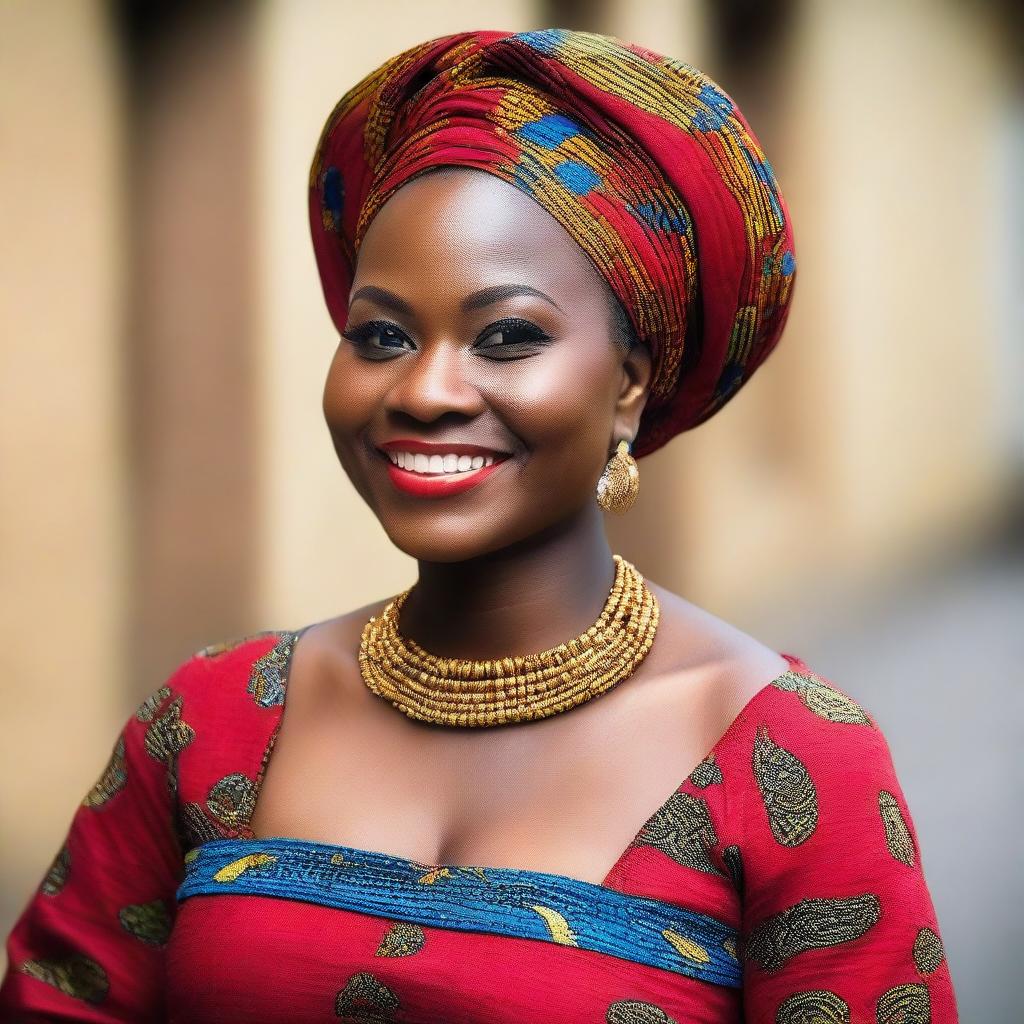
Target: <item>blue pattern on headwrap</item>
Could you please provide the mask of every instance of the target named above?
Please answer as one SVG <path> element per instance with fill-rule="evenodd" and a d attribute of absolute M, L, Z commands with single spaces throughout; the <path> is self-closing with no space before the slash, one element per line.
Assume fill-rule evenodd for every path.
<path fill-rule="evenodd" d="M 577 195 L 584 195 L 601 183 L 601 178 L 594 170 L 577 161 L 567 160 L 560 163 L 553 168 L 554 172 L 565 185 Z"/>
<path fill-rule="evenodd" d="M 580 126 L 569 118 L 560 114 L 548 114 L 525 124 L 517 131 L 520 137 L 551 149 L 555 148 L 564 140 L 575 136 L 581 133 Z"/>
<path fill-rule="evenodd" d="M 563 29 L 547 29 L 520 33 L 513 38 L 521 40 L 540 52 L 551 54 L 555 54 L 559 46 L 566 38 L 567 30 Z"/>
<path fill-rule="evenodd" d="M 703 107 L 694 116 L 693 123 L 698 130 L 706 132 L 720 131 L 727 127 L 727 118 L 733 113 L 734 107 L 730 100 L 719 90 L 710 84 L 706 84 L 699 90 L 698 98 Z"/>
<path fill-rule="evenodd" d="M 633 211 L 652 227 L 661 230 L 685 233 L 688 227 L 688 218 L 682 210 L 671 210 L 649 203 L 645 203 L 632 207 Z"/>

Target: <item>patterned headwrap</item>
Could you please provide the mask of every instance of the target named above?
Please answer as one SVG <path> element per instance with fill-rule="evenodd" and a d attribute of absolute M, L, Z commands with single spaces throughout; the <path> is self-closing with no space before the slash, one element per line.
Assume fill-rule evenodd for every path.
<path fill-rule="evenodd" d="M 427 41 L 393 57 L 342 96 L 323 129 L 310 172 L 310 214 L 314 248 L 327 305 L 338 330 L 343 330 L 356 256 L 369 222 L 391 194 L 416 175 L 441 164 L 483 168 L 527 193 L 561 224 L 592 261 L 628 314 L 637 336 L 652 354 L 653 378 L 632 454 L 642 457 L 711 416 L 739 389 L 777 344 L 788 313 L 795 268 L 790 220 L 771 168 L 743 115 L 717 84 L 692 67 L 639 46 L 594 33 L 553 29 L 522 33 L 491 31 L 463 32 Z"/>

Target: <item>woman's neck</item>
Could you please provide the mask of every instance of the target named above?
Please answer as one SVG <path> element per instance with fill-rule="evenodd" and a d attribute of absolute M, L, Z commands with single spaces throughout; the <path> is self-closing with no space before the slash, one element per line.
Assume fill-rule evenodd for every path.
<path fill-rule="evenodd" d="M 532 653 L 554 647 L 585 631 L 598 618 L 614 582 L 615 566 L 600 512 L 587 509 L 577 520 L 479 558 L 449 563 L 420 561 L 418 581 L 401 609 L 399 631 L 432 654 L 476 661 Z"/>

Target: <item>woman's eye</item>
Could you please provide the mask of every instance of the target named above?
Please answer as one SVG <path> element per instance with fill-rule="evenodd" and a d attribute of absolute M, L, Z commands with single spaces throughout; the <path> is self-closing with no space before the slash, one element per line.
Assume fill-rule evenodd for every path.
<path fill-rule="evenodd" d="M 550 340 L 550 336 L 531 322 L 514 318 L 508 318 L 492 324 L 479 336 L 477 346 L 490 352 L 512 350 L 509 356 L 499 355 L 498 358 L 521 358 L 525 349 L 538 346 Z"/>
<path fill-rule="evenodd" d="M 522 358 L 530 353 L 530 347 L 535 348 L 549 340 L 550 336 L 533 323 L 515 318 L 507 318 L 489 325 L 477 339 L 476 347 L 487 351 L 489 358 L 507 359 Z M 404 346 L 409 340 L 406 334 L 395 325 L 384 321 L 369 321 L 344 331 L 340 335 L 353 344 L 363 358 L 378 360 L 389 359 L 409 349 Z"/>
<path fill-rule="evenodd" d="M 395 326 L 381 321 L 370 321 L 342 332 L 342 337 L 351 342 L 366 359 L 386 359 L 403 350 L 402 343 L 408 339 L 404 333 Z M 379 339 L 379 343 L 371 343 L 374 338 Z"/>

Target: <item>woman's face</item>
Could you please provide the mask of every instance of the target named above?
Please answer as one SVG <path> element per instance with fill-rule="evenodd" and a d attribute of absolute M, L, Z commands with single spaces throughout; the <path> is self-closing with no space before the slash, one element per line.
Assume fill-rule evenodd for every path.
<path fill-rule="evenodd" d="M 413 179 L 391 196 L 372 221 L 359 252 L 346 327 L 327 376 L 322 405 L 335 449 L 347 474 L 397 547 L 416 559 L 449 563 L 484 555 L 569 521 L 595 502 L 595 485 L 618 438 L 635 436 L 650 377 L 650 356 L 642 344 L 629 353 L 613 339 L 607 288 L 589 260 L 558 222 L 522 191 L 488 173 L 466 168 L 446 168 Z M 454 493 L 422 493 L 438 482 L 393 465 L 381 449 L 386 444 L 404 451 L 409 440 L 439 445 L 438 454 L 459 454 L 451 445 L 475 445 L 495 454 L 495 465 L 467 488 L 473 473 L 440 484 Z"/>

